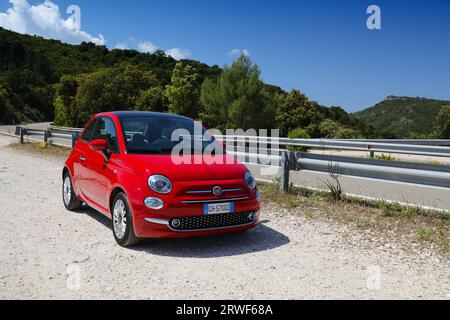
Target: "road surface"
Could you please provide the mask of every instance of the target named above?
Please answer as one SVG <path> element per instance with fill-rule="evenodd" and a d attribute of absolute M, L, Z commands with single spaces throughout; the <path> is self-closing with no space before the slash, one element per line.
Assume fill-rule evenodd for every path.
<path fill-rule="evenodd" d="M 376 241 L 364 234 L 345 233 L 343 227 L 330 222 L 322 222 L 291 214 L 288 210 L 268 206 L 263 209 L 264 222 L 254 230 L 243 234 L 191 239 L 146 241 L 135 249 L 124 249 L 115 244 L 108 220 L 92 210 L 85 209 L 78 213 L 67 212 L 63 207 L 60 194 L 63 159 L 49 156 L 39 157 L 21 150 L 5 147 L 11 139 L 0 135 L 0 201 L 2 205 L 2 231 L 0 237 L 2 252 L 0 256 L 0 299 L 115 299 L 119 298 L 152 299 L 339 299 L 427 298 L 450 299 L 450 263 L 432 252 L 410 251 L 398 243 L 387 239 Z"/>

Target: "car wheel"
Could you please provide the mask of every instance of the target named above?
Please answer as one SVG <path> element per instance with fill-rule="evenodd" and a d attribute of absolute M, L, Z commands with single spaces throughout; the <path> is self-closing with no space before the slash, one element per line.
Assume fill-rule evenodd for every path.
<path fill-rule="evenodd" d="M 113 201 L 112 208 L 112 226 L 114 237 L 116 241 L 120 246 L 124 247 L 128 247 L 136 245 L 140 242 L 140 238 L 136 237 L 133 226 L 133 219 L 131 210 L 127 198 L 124 193 L 120 193 L 116 195 Z"/>
<path fill-rule="evenodd" d="M 79 200 L 77 196 L 75 194 L 73 189 L 73 185 L 69 173 L 64 174 L 62 193 L 63 198 L 63 202 L 66 209 L 70 211 L 74 211 L 79 209 L 83 206 L 83 201 Z"/>

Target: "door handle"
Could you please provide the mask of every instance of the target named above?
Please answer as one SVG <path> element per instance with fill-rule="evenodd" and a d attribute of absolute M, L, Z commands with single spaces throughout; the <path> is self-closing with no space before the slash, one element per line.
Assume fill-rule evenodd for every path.
<path fill-rule="evenodd" d="M 86 160 L 87 159 L 83 156 L 82 155 L 79 159 L 81 160 L 79 161 L 85 162 Z"/>

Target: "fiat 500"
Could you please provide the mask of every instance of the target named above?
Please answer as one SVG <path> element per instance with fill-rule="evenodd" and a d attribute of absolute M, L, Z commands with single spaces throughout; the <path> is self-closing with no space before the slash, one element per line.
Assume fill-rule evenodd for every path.
<path fill-rule="evenodd" d="M 110 218 L 114 237 L 118 244 L 125 247 L 136 245 L 142 238 L 167 238 L 201 236 L 222 233 L 245 231 L 254 227 L 259 223 L 260 197 L 253 175 L 246 167 L 224 152 L 223 145 L 213 137 L 207 135 L 207 131 L 192 119 L 174 115 L 144 112 L 111 112 L 96 115 L 87 124 L 80 138 L 76 143 L 63 171 L 63 202 L 67 210 L 74 211 L 80 209 L 84 203 Z M 186 141 L 195 146 L 191 154 L 178 153 L 184 161 L 179 161 L 173 155 L 182 142 L 186 147 Z M 187 139 L 181 135 L 177 139 L 173 138 L 176 132 L 183 132 L 194 137 Z M 211 144 L 214 151 L 206 155 L 205 150 L 211 150 Z M 197 139 L 199 130 L 201 138 Z"/>

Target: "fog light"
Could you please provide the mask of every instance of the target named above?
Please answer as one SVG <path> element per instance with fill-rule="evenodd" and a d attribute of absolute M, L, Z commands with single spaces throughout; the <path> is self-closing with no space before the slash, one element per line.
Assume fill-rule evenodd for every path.
<path fill-rule="evenodd" d="M 250 221 L 254 221 L 256 218 L 256 213 L 253 212 L 249 214 L 249 219 Z"/>
<path fill-rule="evenodd" d="M 181 225 L 181 224 L 180 220 L 176 219 L 173 219 L 171 223 L 172 227 L 177 228 Z"/>
<path fill-rule="evenodd" d="M 145 205 L 150 209 L 155 210 L 159 210 L 163 208 L 164 207 L 164 203 L 161 199 L 157 198 L 150 197 L 145 199 Z"/>
<path fill-rule="evenodd" d="M 256 195 L 256 199 L 259 203 L 261 200 L 261 195 L 260 191 L 257 191 Z"/>

